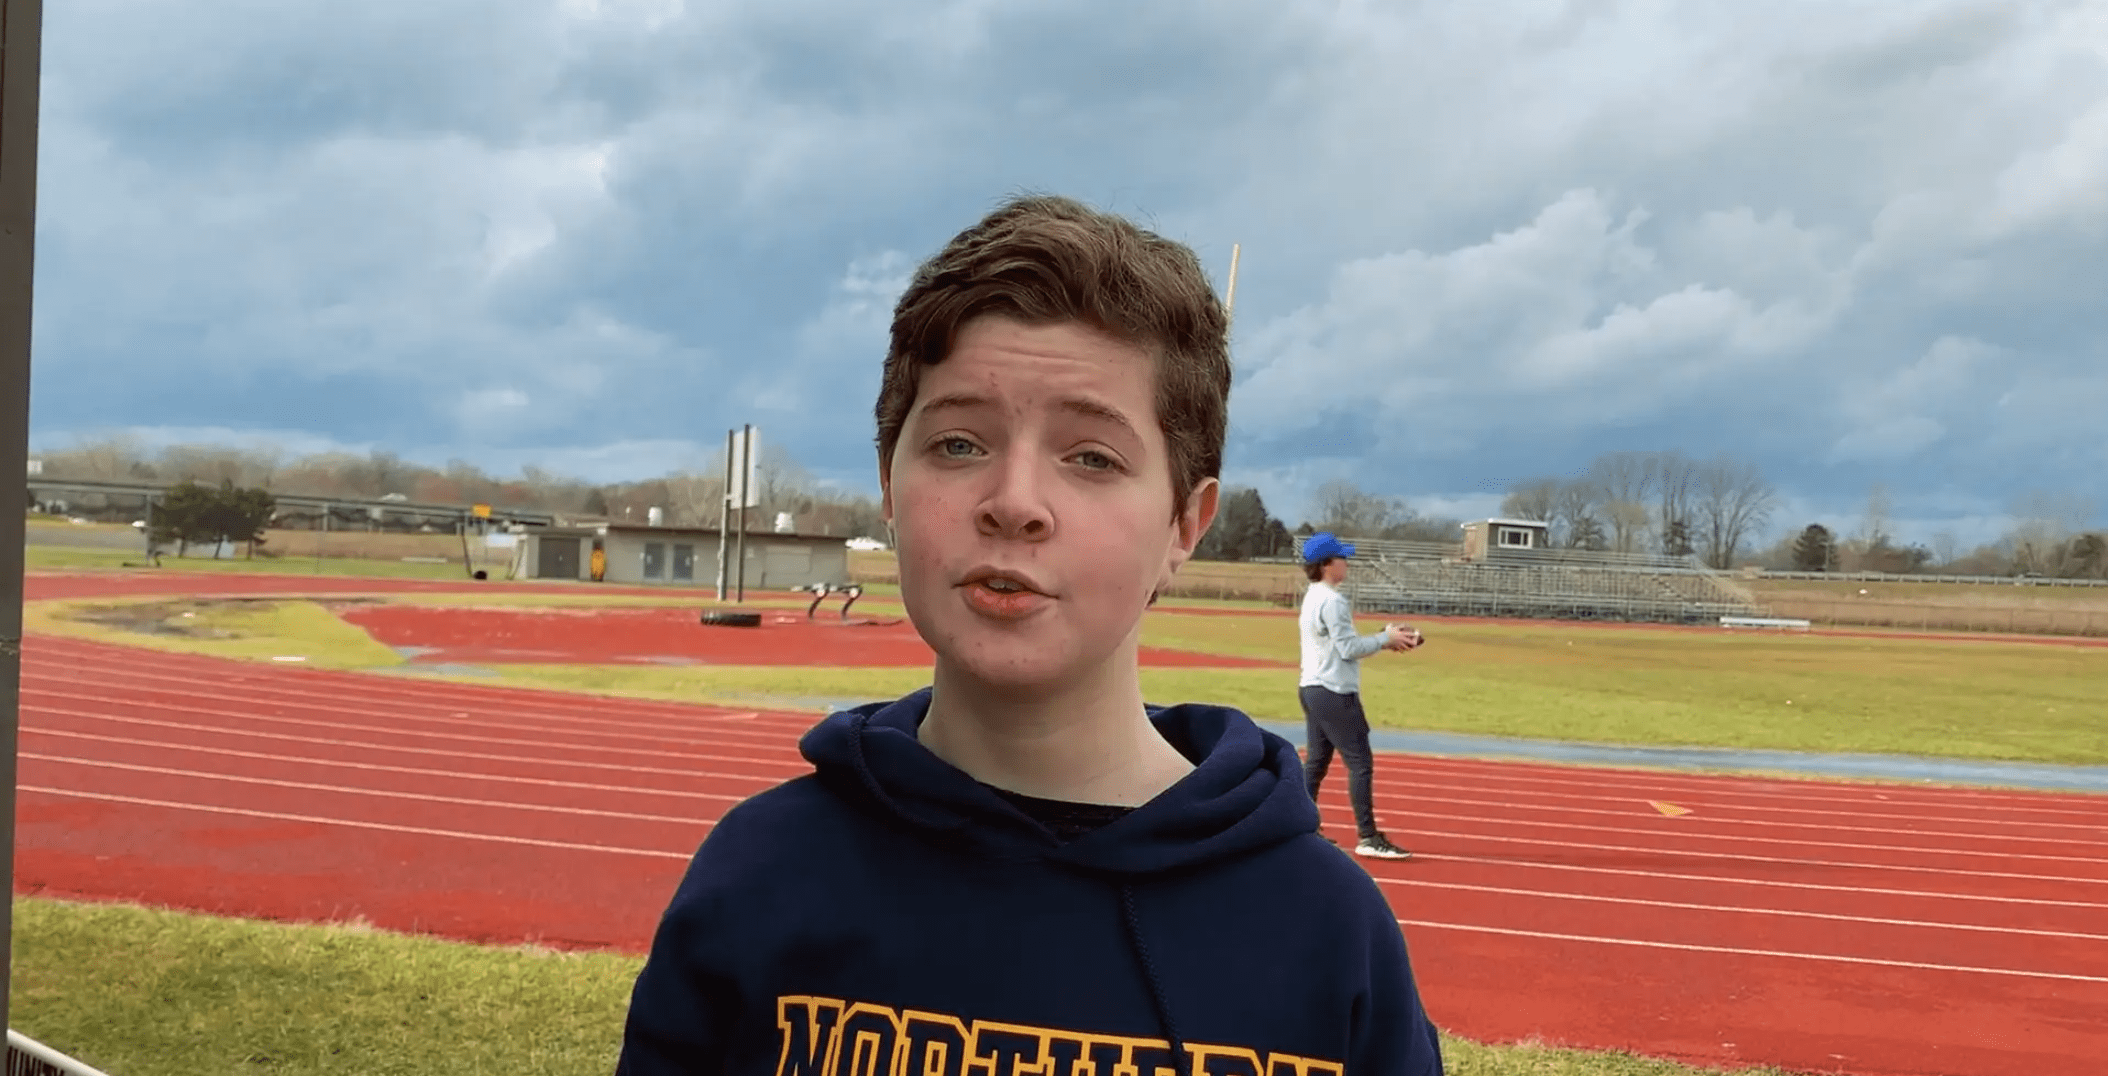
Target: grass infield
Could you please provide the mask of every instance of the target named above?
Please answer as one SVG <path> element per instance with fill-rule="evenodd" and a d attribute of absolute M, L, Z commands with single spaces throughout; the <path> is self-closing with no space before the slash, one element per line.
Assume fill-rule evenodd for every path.
<path fill-rule="evenodd" d="M 1364 663 L 1362 692 L 1372 723 L 1384 727 L 1546 740 L 1824 752 L 1852 752 L 2072 764 L 2108 764 L 2108 727 L 2100 723 L 2100 686 L 2108 680 L 2108 650 L 2047 645 L 1495 624 L 1427 624 L 1429 645 L 1408 655 L 1383 654 Z M 624 668 L 537 665 L 492 669 L 504 683 L 616 695 L 766 705 L 770 699 L 876 699 L 896 696 L 929 682 L 927 669 L 738 667 Z M 1143 670 L 1144 694 L 1154 703 L 1203 700 L 1237 707 L 1259 719 L 1301 721 L 1293 669 L 1164 669 Z M 1151 615 L 1144 643 L 1242 656 L 1295 660 L 1294 624 L 1281 617 Z"/>
<path fill-rule="evenodd" d="M 1410 654 L 1381 654 L 1363 663 L 1363 694 L 1372 722 L 1380 727 L 1596 743 L 1889 754 L 2070 764 L 2108 764 L 2108 727 L 2099 722 L 2101 685 L 2108 682 L 2108 648 L 2029 643 L 1556 625 L 1428 622 L 1429 645 Z M 400 657 L 311 601 L 161 602 L 34 602 L 25 615 L 30 630 L 252 660 L 299 656 L 315 668 L 400 668 Z M 892 698 L 928 683 L 926 668 L 506 665 L 463 680 L 657 699 L 810 709 L 814 702 Z M 1261 719 L 1300 721 L 1293 669 L 1144 669 L 1144 693 L 1153 702 L 1203 700 L 1237 707 Z M 1171 609 L 1148 615 L 1144 644 L 1293 663 L 1297 657 L 1294 621 L 1272 615 L 1185 615 Z M 115 623 L 125 610 L 171 629 L 152 633 Z M 899 605 L 880 595 L 867 608 L 873 616 L 899 616 Z M 533 606 L 536 596 L 514 592 L 501 604 Z M 567 594 L 547 604 L 576 608 Z"/>
<path fill-rule="evenodd" d="M 135 907 L 16 898 L 12 1014 L 16 1029 L 115 1076 L 194 1076 L 199 1073 L 266 1072 L 281 1076 L 603 1076 L 613 1069 L 630 988 L 642 959 L 628 955 L 481 947 L 344 926 L 290 925 L 201 916 Z M 1451 1076 L 1691 1076 L 1714 1071 L 1625 1055 L 1524 1046 L 1492 1047 L 1444 1037 Z M 1747 1076 L 1776 1076 L 1773 1070 L 1739 1070 Z"/>

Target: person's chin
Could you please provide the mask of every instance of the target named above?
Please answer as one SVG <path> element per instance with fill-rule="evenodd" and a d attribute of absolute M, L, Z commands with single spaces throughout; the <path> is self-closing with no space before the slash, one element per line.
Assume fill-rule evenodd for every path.
<path fill-rule="evenodd" d="M 1070 647 L 1023 638 L 998 640 L 983 638 L 970 644 L 940 651 L 939 663 L 951 677 L 972 684 L 979 690 L 1030 695 L 1056 691 L 1084 680 L 1091 670 Z"/>

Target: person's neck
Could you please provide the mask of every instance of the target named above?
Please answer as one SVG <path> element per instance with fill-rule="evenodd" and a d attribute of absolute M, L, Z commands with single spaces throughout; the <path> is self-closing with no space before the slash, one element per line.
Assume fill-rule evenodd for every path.
<path fill-rule="evenodd" d="M 919 740 L 940 758 L 982 782 L 1013 793 L 1056 801 L 1132 806 L 1144 804 L 1192 771 L 1192 763 L 1158 733 L 1146 714 L 1131 646 L 1126 654 L 1113 656 L 1106 672 L 1029 694 L 992 686 L 937 662 L 931 706 L 919 730 Z"/>

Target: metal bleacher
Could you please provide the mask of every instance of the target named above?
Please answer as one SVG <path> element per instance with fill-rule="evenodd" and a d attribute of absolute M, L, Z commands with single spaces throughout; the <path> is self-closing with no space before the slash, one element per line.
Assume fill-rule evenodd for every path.
<path fill-rule="evenodd" d="M 1571 550 L 1500 549 L 1483 560 L 1466 560 L 1463 545 L 1348 538 L 1357 548 L 1354 568 L 1345 586 L 1357 609 L 1368 613 L 1670 623 L 1716 623 L 1723 617 L 1761 616 L 1764 612 L 1749 593 L 1693 558 Z"/>

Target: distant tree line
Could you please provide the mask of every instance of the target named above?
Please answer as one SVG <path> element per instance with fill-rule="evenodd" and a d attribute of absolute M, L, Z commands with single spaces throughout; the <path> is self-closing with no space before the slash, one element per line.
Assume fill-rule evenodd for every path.
<path fill-rule="evenodd" d="M 598 484 L 528 465 L 514 478 L 500 478 L 462 460 L 435 467 L 407 461 L 393 453 L 377 451 L 364 455 L 329 453 L 292 457 L 274 448 L 181 445 L 150 451 L 127 438 L 111 438 L 40 455 L 45 478 L 98 481 L 185 482 L 268 490 L 279 496 L 340 497 L 376 500 L 392 496 L 414 502 L 451 505 L 486 503 L 506 509 L 546 511 L 575 519 L 643 523 L 657 506 L 669 525 L 717 527 L 724 486 L 723 450 L 692 465 L 649 480 Z M 835 488 L 814 478 L 777 447 L 764 441 L 757 469 L 760 506 L 747 510 L 748 529 L 771 530 L 778 512 L 791 512 L 795 530 L 848 537 L 883 535 L 877 499 L 856 491 Z"/>
<path fill-rule="evenodd" d="M 1372 493 L 1347 480 L 1334 480 L 1317 488 L 1310 504 L 1314 519 L 1302 522 L 1292 531 L 1266 508 L 1258 491 L 1248 487 L 1226 488 L 1219 502 L 1217 519 L 1196 551 L 1196 559 L 1233 561 L 1293 556 L 1296 538 L 1323 530 L 1355 538 L 1443 542 L 1460 541 L 1461 522 L 1451 518 L 1426 516 L 1412 509 L 1404 499 Z"/>
<path fill-rule="evenodd" d="M 1843 536 L 1820 523 L 1809 523 L 1759 558 L 1764 567 L 1810 572 L 1939 573 L 1957 575 L 2108 579 L 2108 532 L 2086 527 L 2093 514 L 2092 505 L 2082 499 L 2031 492 L 2016 498 L 2011 508 L 2016 524 L 2001 539 L 1962 553 L 1950 533 L 1935 534 L 1930 543 L 1904 544 L 1891 533 L 1889 498 L 1879 485 L 1870 492 L 1865 513 L 1855 533 Z"/>
<path fill-rule="evenodd" d="M 1512 484 L 1499 509 L 1502 517 L 1547 522 L 1553 547 L 1601 551 L 1695 556 L 1711 567 L 1727 569 L 1767 524 L 1776 507 L 1776 491 L 1755 466 L 1726 455 L 1699 461 L 1674 451 L 1608 453 L 1597 457 L 1579 474 L 1569 478 L 1545 477 Z"/>
<path fill-rule="evenodd" d="M 1619 452 L 1600 455 L 1575 475 L 1524 480 L 1509 486 L 1499 509 L 1502 516 L 1546 522 L 1555 548 L 1691 555 L 1720 570 L 1746 563 L 1777 569 L 1906 572 L 2108 578 L 2108 533 L 2089 528 L 2094 506 L 2080 499 L 2030 492 L 2013 502 L 2014 528 L 1999 540 L 1965 551 L 1946 533 L 1908 544 L 1894 534 L 1886 493 L 1877 487 L 1854 534 L 1837 534 L 1821 524 L 1794 524 L 1770 546 L 1762 546 L 1777 509 L 1777 492 L 1755 466 L 1724 455 L 1701 461 L 1676 452 Z M 502 479 L 460 460 L 438 468 L 406 461 L 393 453 L 289 455 L 276 449 L 183 444 L 149 452 L 128 439 L 112 438 L 40 455 L 45 478 L 189 483 L 218 498 L 231 489 L 259 495 L 402 499 L 439 504 L 489 503 L 504 508 L 552 512 L 572 519 L 643 523 L 657 506 L 671 525 L 716 527 L 724 491 L 723 451 L 653 479 L 596 484 L 529 465 L 516 477 Z M 1323 529 L 1355 537 L 1450 543 L 1461 541 L 1461 520 L 1418 512 L 1402 499 L 1369 492 L 1343 479 L 1317 487 L 1306 519 L 1292 529 L 1270 511 L 1255 488 L 1225 488 L 1216 521 L 1197 552 L 1201 559 L 1238 560 L 1292 555 L 1295 536 Z M 748 511 L 747 527 L 766 531 L 786 511 L 800 533 L 884 537 L 877 499 L 815 479 L 778 447 L 765 442 L 757 471 L 760 507 Z M 169 543 L 260 542 L 262 529 L 195 522 L 183 535 L 167 530 Z"/>

